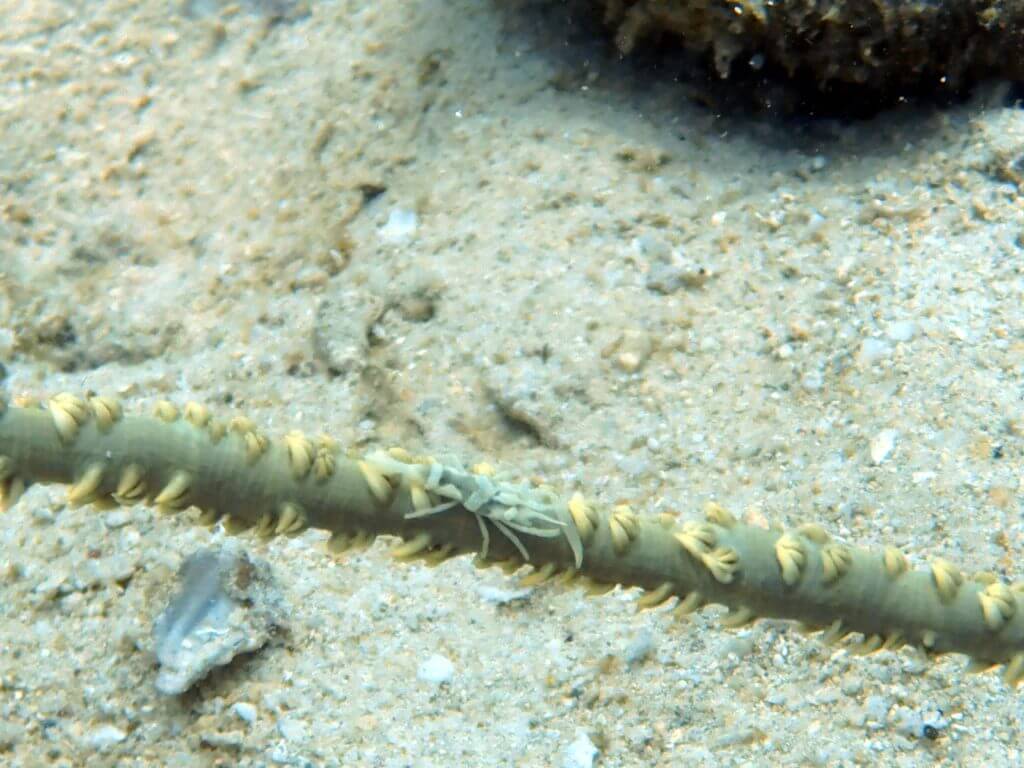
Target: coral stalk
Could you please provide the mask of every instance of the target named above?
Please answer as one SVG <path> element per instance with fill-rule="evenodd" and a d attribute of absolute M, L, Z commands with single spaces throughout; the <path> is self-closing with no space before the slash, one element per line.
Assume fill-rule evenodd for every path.
<path fill-rule="evenodd" d="M 126 416 L 115 399 L 62 394 L 37 407 L 10 407 L 0 411 L 0 509 L 9 509 L 32 483 L 66 483 L 71 506 L 145 503 L 167 512 L 196 508 L 196 521 L 209 525 L 220 521 L 230 533 L 250 530 L 265 537 L 317 528 L 330 532 L 329 549 L 337 553 L 385 534 L 401 538 L 395 556 L 435 563 L 466 552 L 513 570 L 528 562 L 535 569 L 524 581 L 534 585 L 560 576 L 598 593 L 619 585 L 646 590 L 639 605 L 649 608 L 675 598 L 682 613 L 713 603 L 729 607 L 724 623 L 735 628 L 765 617 L 796 620 L 834 641 L 859 632 L 862 653 L 914 644 L 931 654 L 955 652 L 969 655 L 977 666 L 1004 665 L 1004 679 L 1015 686 L 1024 676 L 1024 616 L 1018 609 L 1024 586 L 1001 584 L 993 574 L 967 578 L 948 561 L 938 560 L 915 571 L 896 548 L 867 549 L 835 541 L 814 522 L 786 532 L 744 524 L 716 504 L 708 506 L 704 519 L 683 522 L 670 515 L 641 515 L 624 506 L 602 511 L 578 493 L 566 500 L 547 488 L 511 482 L 486 465 L 464 467 L 395 449 L 348 457 L 327 437 L 311 439 L 295 431 L 272 442 L 245 417 L 221 422 L 195 402 L 180 410 L 169 402 L 158 403 L 153 416 Z"/>

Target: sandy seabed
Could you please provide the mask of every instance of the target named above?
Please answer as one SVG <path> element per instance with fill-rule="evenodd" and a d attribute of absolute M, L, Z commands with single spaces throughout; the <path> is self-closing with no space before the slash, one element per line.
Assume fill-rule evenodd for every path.
<path fill-rule="evenodd" d="M 961 107 L 896 111 L 856 124 L 719 115 L 686 99 L 683 87 L 628 64 L 548 4 L 445 0 L 223 4 L 216 2 L 6 0 L 0 3 L 0 352 L 8 393 L 106 392 L 143 411 L 162 397 L 248 415 L 277 435 L 293 428 L 330 433 L 347 446 L 397 445 L 490 462 L 602 500 L 693 517 L 712 499 L 751 521 L 816 522 L 852 543 L 900 546 L 918 566 L 935 556 L 1020 579 L 1024 393 L 1024 114 L 987 88 Z M 384 542 L 336 561 L 322 553 L 322 534 L 249 545 L 272 565 L 291 612 L 288 635 L 174 698 L 157 693 L 151 632 L 186 555 L 225 536 L 138 507 L 108 512 L 66 509 L 62 488 L 35 487 L 0 521 L 0 762 L 6 765 L 110 766 L 1020 766 L 1022 699 L 993 673 L 967 677 L 962 657 L 926 661 L 908 649 L 861 658 L 772 620 L 727 633 L 711 608 L 680 622 L 669 610 L 636 611 L 634 591 L 589 600 L 578 590 L 543 587 L 519 595 L 516 580 L 458 558 L 436 569 L 392 564 Z"/>

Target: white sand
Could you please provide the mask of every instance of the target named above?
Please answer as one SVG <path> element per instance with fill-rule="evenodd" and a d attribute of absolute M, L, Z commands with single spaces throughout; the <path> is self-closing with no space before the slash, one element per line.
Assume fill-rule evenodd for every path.
<path fill-rule="evenodd" d="M 250 3 L 231 13 L 212 0 L 170 8 L 162 0 L 7 0 L 0 3 L 0 349 L 11 393 L 94 390 L 118 394 L 135 410 L 163 397 L 243 411 L 279 434 L 293 427 L 328 432 L 350 446 L 392 444 L 493 462 L 603 500 L 695 516 L 710 498 L 754 520 L 817 521 L 852 542 L 901 546 L 917 565 L 939 554 L 965 567 L 1020 579 L 1024 349 L 1024 198 L 1012 175 L 1024 173 L 1024 111 L 973 102 L 951 110 L 892 113 L 856 126 L 719 116 L 687 102 L 681 88 L 618 62 L 602 43 L 573 31 L 546 4 L 451 0 L 322 0 L 274 25 Z M 516 581 L 458 559 L 435 570 L 392 565 L 383 544 L 335 563 L 320 551 L 318 534 L 251 547 L 272 563 L 293 611 L 290 639 L 241 661 L 179 699 L 157 694 L 150 632 L 183 557 L 218 535 L 136 508 L 126 514 L 65 509 L 62 489 L 35 487 L 0 523 L 0 763 L 15 765 L 543 766 L 600 766 L 1021 765 L 1022 699 L 991 673 L 967 678 L 961 657 L 925 663 L 908 650 L 860 659 L 771 621 L 729 634 L 708 610 L 681 624 L 664 611 L 636 614 L 632 592 L 591 599 L 552 586 L 499 606 L 494 603 Z M 919 738 L 925 721 L 939 724 L 939 740 Z"/>

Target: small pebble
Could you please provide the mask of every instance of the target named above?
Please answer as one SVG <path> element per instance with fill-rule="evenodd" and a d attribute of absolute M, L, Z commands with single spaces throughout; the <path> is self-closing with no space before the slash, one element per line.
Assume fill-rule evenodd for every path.
<path fill-rule="evenodd" d="M 898 432 L 892 429 L 885 429 L 876 435 L 872 440 L 870 444 L 870 453 L 872 461 L 878 465 L 888 458 L 894 448 Z"/>
<path fill-rule="evenodd" d="M 618 343 L 618 354 L 616 360 L 620 368 L 626 372 L 633 373 L 640 369 L 650 356 L 653 350 L 653 342 L 650 335 L 643 331 L 633 330 L 627 330 L 621 336 Z"/>
<path fill-rule="evenodd" d="M 809 371 L 803 375 L 801 382 L 802 387 L 808 391 L 818 391 L 822 389 L 824 384 L 824 379 L 823 374 L 819 371 Z"/>
<path fill-rule="evenodd" d="M 656 734 L 655 730 L 651 726 L 646 724 L 631 727 L 625 735 L 630 747 L 634 752 L 639 752 L 654 741 Z"/>
<path fill-rule="evenodd" d="M 642 456 L 625 455 L 620 457 L 616 461 L 616 466 L 626 475 L 632 477 L 639 477 L 651 471 L 651 462 Z"/>
<path fill-rule="evenodd" d="M 716 338 L 709 336 L 705 336 L 700 338 L 698 346 L 700 352 L 708 354 L 717 352 L 720 348 L 720 344 Z"/>
<path fill-rule="evenodd" d="M 841 689 L 843 693 L 849 696 L 855 696 L 860 694 L 863 689 L 863 679 L 857 676 L 852 675 L 848 675 L 843 678 L 841 685 Z"/>
<path fill-rule="evenodd" d="M 117 727 L 110 725 L 103 725 L 89 731 L 86 737 L 86 743 L 91 747 L 100 751 L 104 751 L 121 742 L 126 738 L 126 733 Z"/>
<path fill-rule="evenodd" d="M 563 768 L 592 768 L 598 755 L 599 751 L 586 732 L 580 731 L 573 742 L 567 747 L 563 764 Z"/>
<path fill-rule="evenodd" d="M 533 590 L 528 588 L 518 589 L 505 589 L 488 585 L 481 585 L 477 590 L 478 593 L 485 602 L 491 603 L 497 605 L 506 605 L 514 602 L 525 601 L 532 594 Z"/>
<path fill-rule="evenodd" d="M 51 573 L 49 577 L 35 587 L 33 591 L 38 595 L 44 599 L 52 599 L 59 593 L 66 593 L 72 590 L 64 588 L 70 576 L 59 569 L 56 573 Z"/>
<path fill-rule="evenodd" d="M 415 233 L 418 226 L 418 220 L 415 212 L 408 210 L 396 208 L 391 211 L 386 223 L 380 229 L 380 236 L 386 242 L 394 244 L 409 240 Z"/>
<path fill-rule="evenodd" d="M 244 744 L 244 735 L 240 732 L 236 730 L 221 732 L 205 732 L 200 735 L 200 743 L 205 746 L 215 749 L 224 749 L 236 751 L 240 750 Z"/>
<path fill-rule="evenodd" d="M 214 668 L 228 663 L 238 655 L 252 653 L 262 648 L 285 622 L 286 609 L 268 564 L 247 554 L 235 543 L 220 548 L 208 548 L 189 555 L 179 571 L 179 591 L 157 619 L 153 628 L 156 656 L 161 668 L 156 681 L 157 690 L 166 695 L 179 695 L 202 679 Z"/>
<path fill-rule="evenodd" d="M 666 262 L 670 261 L 672 257 L 672 251 L 670 245 L 662 239 L 653 234 L 644 234 L 634 240 L 633 245 L 639 252 L 655 260 Z"/>
<path fill-rule="evenodd" d="M 867 366 L 875 363 L 887 357 L 891 354 L 892 349 L 889 343 L 881 339 L 868 338 L 863 341 L 857 355 L 857 360 L 860 365 Z"/>
<path fill-rule="evenodd" d="M 41 524 L 51 524 L 57 519 L 52 509 L 47 506 L 33 506 L 31 513 L 34 522 Z"/>
<path fill-rule="evenodd" d="M 897 342 L 908 342 L 912 340 L 917 332 L 917 325 L 912 321 L 898 321 L 889 324 L 886 334 L 890 340 Z"/>
<path fill-rule="evenodd" d="M 447 684 L 452 680 L 454 673 L 454 666 L 450 660 L 445 657 L 438 654 L 434 654 L 419 665 L 417 677 L 421 680 L 438 685 Z"/>
<path fill-rule="evenodd" d="M 631 666 L 643 662 L 650 654 L 654 648 L 654 639 L 653 635 L 649 629 L 642 629 L 627 647 L 622 655 L 627 664 Z"/>
<path fill-rule="evenodd" d="M 278 720 L 277 725 L 277 729 L 281 736 L 288 741 L 301 741 L 306 738 L 306 728 L 303 723 L 295 719 L 286 717 Z"/>
<path fill-rule="evenodd" d="M 743 725 L 725 729 L 717 733 L 712 742 L 712 746 L 717 749 L 753 744 L 764 739 L 766 734 L 757 727 Z"/>
<path fill-rule="evenodd" d="M 723 658 L 729 655 L 733 655 L 740 660 L 754 651 L 754 643 L 752 637 L 745 635 L 740 635 L 726 638 L 722 641 L 718 655 Z"/>
<path fill-rule="evenodd" d="M 129 511 L 123 509 L 119 509 L 108 512 L 104 517 L 103 520 L 105 526 L 110 529 L 114 529 L 122 527 L 126 525 L 130 522 L 131 518 Z"/>
<path fill-rule="evenodd" d="M 253 725 L 257 719 L 257 709 L 253 704 L 246 702 L 237 702 L 231 706 L 231 710 L 234 714 L 249 725 Z"/>
<path fill-rule="evenodd" d="M 869 696 L 865 704 L 864 712 L 868 720 L 882 724 L 886 723 L 890 703 L 888 699 L 882 696 L 876 695 Z"/>

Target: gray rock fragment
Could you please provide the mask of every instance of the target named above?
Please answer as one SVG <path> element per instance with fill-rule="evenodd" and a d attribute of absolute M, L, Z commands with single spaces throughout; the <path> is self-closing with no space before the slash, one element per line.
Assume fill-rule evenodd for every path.
<path fill-rule="evenodd" d="M 283 717 L 277 721 L 277 729 L 280 734 L 285 740 L 294 742 L 301 741 L 307 737 L 307 730 L 304 724 L 295 718 L 287 717 Z"/>
<path fill-rule="evenodd" d="M 122 730 L 112 725 L 103 725 L 91 730 L 85 737 L 85 742 L 92 748 L 102 752 L 108 750 L 125 739 L 127 734 Z"/>
<path fill-rule="evenodd" d="M 870 366 L 890 356 L 892 352 L 892 348 L 890 344 L 883 340 L 875 338 L 866 338 L 862 342 L 856 356 L 857 363 L 864 367 Z"/>
<path fill-rule="evenodd" d="M 438 685 L 450 683 L 454 676 L 455 669 L 453 663 L 445 657 L 438 654 L 434 654 L 421 663 L 416 674 L 420 680 Z"/>
<path fill-rule="evenodd" d="M 285 624 L 283 602 L 267 562 L 253 559 L 236 545 L 200 550 L 187 558 L 179 572 L 181 589 L 157 620 L 154 629 L 155 651 L 161 668 L 156 682 L 157 690 L 167 695 L 181 694 L 202 679 L 214 668 L 228 663 L 239 654 L 259 650 Z"/>
<path fill-rule="evenodd" d="M 122 509 L 118 509 L 105 514 L 103 520 L 104 524 L 107 528 L 114 529 L 120 528 L 131 522 L 131 514 L 128 510 Z"/>
<path fill-rule="evenodd" d="M 236 716 L 251 726 L 255 724 L 258 717 L 258 713 L 256 707 L 250 703 L 246 702 L 237 702 L 232 705 L 231 710 Z"/>
<path fill-rule="evenodd" d="M 481 598 L 486 602 L 501 606 L 528 600 L 534 591 L 528 588 L 516 589 L 505 589 L 488 585 L 482 585 L 476 589 Z"/>
<path fill-rule="evenodd" d="M 563 768 L 592 768 L 599 754 L 599 751 L 587 733 L 581 730 L 577 734 L 576 739 L 565 749 L 563 760 Z"/>

